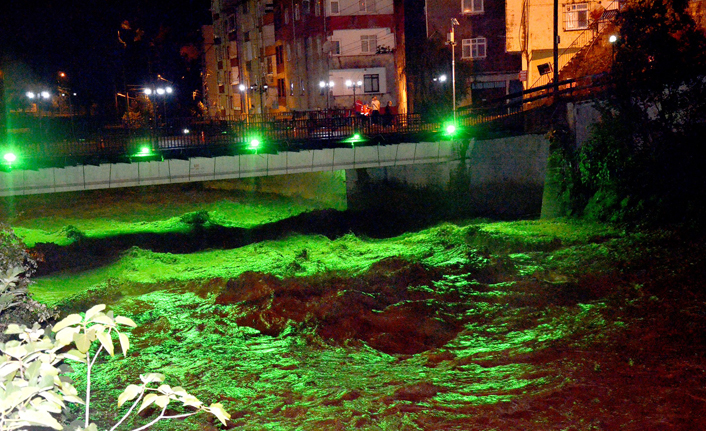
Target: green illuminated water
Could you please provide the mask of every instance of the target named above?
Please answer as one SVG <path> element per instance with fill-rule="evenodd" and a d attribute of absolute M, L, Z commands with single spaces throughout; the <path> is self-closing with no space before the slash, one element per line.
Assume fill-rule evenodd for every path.
<path fill-rule="evenodd" d="M 643 409 L 670 409 L 685 418 L 694 411 L 690 404 L 658 395 L 673 390 L 670 383 L 641 387 L 627 376 L 653 372 L 665 362 L 653 363 L 644 343 L 614 345 L 615 340 L 629 340 L 646 319 L 636 311 L 648 310 L 660 301 L 636 280 L 654 277 L 658 268 L 673 268 L 674 254 L 652 245 L 652 239 L 610 227 L 564 221 L 472 222 L 446 223 L 397 236 L 374 239 L 355 231 L 335 236 L 318 234 L 310 223 L 321 218 L 303 216 L 302 232 L 287 231 L 235 247 L 202 247 L 183 254 L 134 246 L 121 249 L 99 266 L 80 266 L 39 277 L 32 289 L 35 297 L 69 312 L 83 310 L 100 301 L 139 324 L 131 336 L 135 352 L 127 358 L 116 357 L 99 364 L 93 385 L 97 397 L 93 408 L 104 425 L 115 417 L 115 401 L 121 390 L 147 372 L 165 373 L 168 385 L 182 386 L 208 403 L 220 401 L 232 415 L 232 428 L 248 430 L 535 430 L 649 429 L 654 422 L 642 422 Z M 253 199 L 239 202 L 217 200 L 157 207 L 136 199 L 125 212 L 112 212 L 87 204 L 95 218 L 71 211 L 57 217 L 45 209 L 17 221 L 18 231 L 30 244 L 52 241 L 68 254 L 84 250 L 66 245 L 89 241 L 123 243 L 118 240 L 136 232 L 158 236 L 168 248 L 170 235 L 200 232 L 207 238 L 210 228 L 260 228 L 321 210 L 313 202 Z M 221 429 L 204 415 L 176 424 L 162 421 L 155 430 Z M 695 389 L 706 377 L 691 372 L 673 385 Z M 623 415 L 615 415 L 615 402 L 633 407 Z"/>

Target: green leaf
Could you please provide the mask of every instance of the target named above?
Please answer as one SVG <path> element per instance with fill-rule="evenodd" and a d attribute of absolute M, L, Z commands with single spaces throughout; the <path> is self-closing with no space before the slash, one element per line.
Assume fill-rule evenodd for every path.
<path fill-rule="evenodd" d="M 206 409 L 208 411 L 216 416 L 223 425 L 226 425 L 226 421 L 231 418 L 230 414 L 225 411 L 221 403 L 215 403 L 210 406 Z"/>
<path fill-rule="evenodd" d="M 86 311 L 85 315 L 85 319 L 87 322 L 91 320 L 96 315 L 101 312 L 106 308 L 106 304 L 98 304 Z"/>
<path fill-rule="evenodd" d="M 110 356 L 114 356 L 114 347 L 112 338 L 109 333 L 102 332 L 98 332 L 97 335 L 98 338 L 103 347 L 104 347 Z"/>
<path fill-rule="evenodd" d="M 9 324 L 6 330 L 5 329 L 5 334 L 11 335 L 15 334 L 19 334 L 24 332 L 23 328 L 16 324 Z"/>
<path fill-rule="evenodd" d="M 144 375 L 140 375 L 141 380 L 144 384 L 148 384 L 154 382 L 160 383 L 164 381 L 165 377 L 163 374 L 157 373 L 149 373 L 151 374 Z"/>
<path fill-rule="evenodd" d="M 106 325 L 110 327 L 114 327 L 115 325 L 115 321 L 111 318 L 105 314 L 101 313 L 99 313 L 93 317 L 92 322 Z"/>
<path fill-rule="evenodd" d="M 52 329 L 53 332 L 57 332 L 64 328 L 75 325 L 82 322 L 82 317 L 78 314 L 71 314 L 56 324 Z"/>
<path fill-rule="evenodd" d="M 62 346 L 70 344 L 74 339 L 74 335 L 80 332 L 80 328 L 76 327 L 65 327 L 57 332 L 56 337 L 56 341 Z"/>
<path fill-rule="evenodd" d="M 131 384 L 122 392 L 118 398 L 118 406 L 121 406 L 127 401 L 133 400 L 135 397 L 143 392 L 143 386 L 139 386 L 137 385 Z"/>
<path fill-rule="evenodd" d="M 155 403 L 155 404 L 161 408 L 165 407 L 169 404 L 170 400 L 169 396 L 165 395 L 161 395 L 156 398 Z"/>
<path fill-rule="evenodd" d="M 119 340 L 123 354 L 125 357 L 130 345 L 128 336 L 122 333 L 118 333 Z"/>
<path fill-rule="evenodd" d="M 42 364 L 40 361 L 33 361 L 29 366 L 26 371 L 25 374 L 27 380 L 34 380 L 39 374 L 40 369 Z"/>
<path fill-rule="evenodd" d="M 84 363 L 86 362 L 86 357 L 85 352 L 81 352 L 75 349 L 73 349 L 63 354 L 63 358 L 69 359 L 73 360 L 77 362 Z"/>
<path fill-rule="evenodd" d="M 154 393 L 150 393 L 145 396 L 141 405 L 138 411 L 139 412 L 143 410 L 154 402 L 158 397 L 158 395 Z"/>
<path fill-rule="evenodd" d="M 87 353 L 90 348 L 91 344 L 88 334 L 84 333 L 74 334 L 73 340 L 79 352 L 83 353 L 83 354 Z"/>
<path fill-rule="evenodd" d="M 122 316 L 116 316 L 115 319 L 116 323 L 132 327 L 137 327 L 137 325 L 132 319 Z"/>
<path fill-rule="evenodd" d="M 61 424 L 53 417 L 47 412 L 42 410 L 26 409 L 28 410 L 20 410 L 18 415 L 20 420 L 26 421 L 32 424 L 41 426 L 50 427 L 54 429 L 61 430 L 62 428 Z"/>

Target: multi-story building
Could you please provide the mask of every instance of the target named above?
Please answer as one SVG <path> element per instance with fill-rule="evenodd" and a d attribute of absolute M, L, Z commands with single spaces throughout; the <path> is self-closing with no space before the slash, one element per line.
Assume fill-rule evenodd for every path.
<path fill-rule="evenodd" d="M 521 63 L 519 54 L 506 52 L 505 2 L 490 0 L 426 0 L 426 25 L 427 39 L 437 34 L 449 41 L 452 32 L 455 45 L 454 53 L 456 62 L 470 63 L 471 75 L 468 82 L 456 82 L 458 93 L 467 95 L 464 99 L 456 102 L 460 105 L 481 104 L 485 101 L 494 99 L 522 89 L 519 79 Z"/>
<path fill-rule="evenodd" d="M 569 64 L 572 58 L 584 48 L 591 45 L 603 32 L 612 30 L 611 23 L 620 7 L 622 0 L 562 0 L 555 2 L 558 6 L 557 49 L 558 64 L 554 65 L 554 2 L 545 0 L 506 0 L 507 8 L 507 51 L 521 54 L 525 88 L 531 88 L 550 83 L 555 70 L 560 74 L 563 68 Z"/>
<path fill-rule="evenodd" d="M 212 0 L 213 28 L 213 50 L 206 49 L 206 56 L 212 55 L 215 69 L 206 71 L 204 76 L 216 75 L 217 88 L 204 90 L 217 113 L 226 116 L 232 115 L 327 109 L 353 109 L 356 98 L 366 103 L 376 95 L 384 106 L 389 100 L 401 113 L 406 111 L 406 100 L 404 70 L 404 49 L 398 49 L 399 43 L 404 41 L 402 0 Z"/>

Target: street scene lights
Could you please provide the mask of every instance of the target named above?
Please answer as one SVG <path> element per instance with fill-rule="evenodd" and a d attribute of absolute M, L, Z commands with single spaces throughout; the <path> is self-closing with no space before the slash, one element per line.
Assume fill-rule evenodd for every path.
<path fill-rule="evenodd" d="M 331 90 L 334 86 L 334 82 L 332 81 L 324 82 L 326 81 L 320 81 L 319 85 L 321 90 L 321 95 L 323 95 L 325 90 L 326 94 L 326 104 L 328 110 L 329 108 L 329 95 L 331 91 Z"/>
<path fill-rule="evenodd" d="M 456 99 L 455 76 L 455 32 L 454 27 L 460 25 L 456 18 L 451 18 L 451 26 L 448 43 L 451 45 L 452 51 L 452 93 L 453 113 L 454 123 L 456 120 Z"/>
<path fill-rule="evenodd" d="M 440 76 L 433 78 L 433 81 L 436 82 L 443 84 L 444 83 L 447 81 L 447 75 L 445 74 L 440 75 Z"/>
<path fill-rule="evenodd" d="M 362 81 L 353 82 L 352 80 L 347 80 L 345 84 L 348 89 L 352 88 L 353 92 L 353 97 L 354 103 L 355 105 L 356 97 L 356 89 L 358 88 L 362 88 Z"/>
<path fill-rule="evenodd" d="M 162 97 L 164 114 L 163 118 L 165 123 L 167 118 L 166 101 L 166 96 L 173 94 L 173 88 L 169 86 L 165 86 L 167 87 L 147 88 L 144 90 L 144 94 L 149 98 L 151 96 L 157 96 Z M 156 127 L 157 121 L 157 117 L 156 108 L 155 104 L 156 100 L 153 100 L 153 108 L 154 122 Z"/>
<path fill-rule="evenodd" d="M 246 94 L 248 87 L 245 85 L 241 83 L 238 87 L 239 90 L 241 94 L 241 113 L 242 111 L 242 106 L 246 107 L 244 108 L 246 117 L 249 113 L 249 105 L 247 99 L 247 94 Z"/>

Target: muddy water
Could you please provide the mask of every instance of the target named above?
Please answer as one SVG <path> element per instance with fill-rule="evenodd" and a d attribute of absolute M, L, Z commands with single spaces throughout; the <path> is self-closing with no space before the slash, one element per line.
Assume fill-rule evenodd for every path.
<path fill-rule="evenodd" d="M 169 383 L 190 388 L 203 400 L 220 400 L 232 415 L 236 429 L 319 430 L 422 430 L 467 429 L 500 412 L 504 421 L 532 397 L 561 386 L 563 379 L 546 367 L 547 353 L 585 327 L 603 319 L 595 306 L 578 306 L 577 288 L 565 289 L 534 280 L 510 280 L 492 260 L 475 259 L 477 263 L 439 269 L 400 259 L 387 259 L 373 265 L 367 273 L 351 279 L 338 274 L 285 279 L 248 271 L 236 279 L 212 282 L 189 291 L 167 289 L 120 301 L 113 309 L 134 319 L 139 325 L 132 335 L 137 354 L 129 359 L 105 363 L 100 384 L 119 390 L 146 370 L 167 374 Z M 180 425 L 189 430 L 209 426 L 204 416 Z"/>

